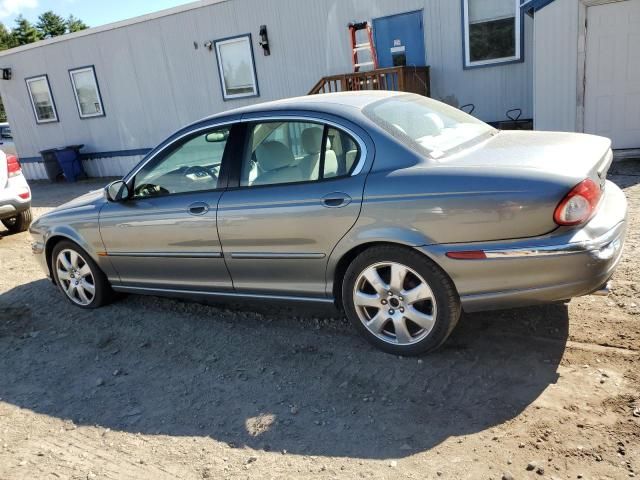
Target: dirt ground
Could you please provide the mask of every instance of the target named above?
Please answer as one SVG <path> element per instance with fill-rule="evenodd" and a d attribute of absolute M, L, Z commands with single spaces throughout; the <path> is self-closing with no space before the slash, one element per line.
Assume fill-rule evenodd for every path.
<path fill-rule="evenodd" d="M 46 279 L 31 255 L 29 234 L 0 234 L 0 479 L 331 478 L 498 479 L 622 479 L 640 475 L 640 161 L 617 163 L 609 177 L 624 188 L 630 203 L 629 231 L 623 260 L 614 278 L 614 293 L 608 297 L 584 297 L 562 304 L 464 316 L 443 350 L 420 359 L 395 357 L 377 351 L 361 340 L 336 311 L 270 304 L 205 305 L 161 298 L 129 296 L 94 312 L 72 307 Z M 33 184 L 35 215 L 105 183 L 92 181 L 69 185 Z"/>

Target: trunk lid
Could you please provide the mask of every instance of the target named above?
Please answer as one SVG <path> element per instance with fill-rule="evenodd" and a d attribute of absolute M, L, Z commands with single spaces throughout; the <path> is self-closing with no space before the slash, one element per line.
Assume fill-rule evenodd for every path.
<path fill-rule="evenodd" d="M 502 131 L 486 141 L 464 151 L 439 160 L 439 163 L 454 166 L 533 170 L 553 176 L 562 177 L 575 181 L 574 185 L 589 177 L 603 188 L 607 173 L 612 161 L 611 142 L 608 138 L 591 135 L 560 132 Z"/>

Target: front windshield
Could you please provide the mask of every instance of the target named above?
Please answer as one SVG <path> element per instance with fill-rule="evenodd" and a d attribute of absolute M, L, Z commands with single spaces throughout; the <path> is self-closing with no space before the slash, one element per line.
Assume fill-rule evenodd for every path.
<path fill-rule="evenodd" d="M 474 140 L 496 131 L 493 127 L 455 108 L 429 98 L 410 94 L 388 98 L 374 103 L 366 107 L 363 111 L 370 119 L 394 136 L 423 150 L 433 158 L 438 158 Z"/>

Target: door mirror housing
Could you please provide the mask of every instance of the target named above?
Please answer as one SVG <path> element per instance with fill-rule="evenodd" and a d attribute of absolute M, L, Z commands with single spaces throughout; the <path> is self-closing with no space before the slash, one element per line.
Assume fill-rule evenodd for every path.
<path fill-rule="evenodd" d="M 117 202 L 125 200 L 129 197 L 129 189 L 126 183 L 122 180 L 118 180 L 111 183 L 105 187 L 105 195 L 108 200 L 112 202 Z"/>
<path fill-rule="evenodd" d="M 213 132 L 206 135 L 205 138 L 206 142 L 211 143 L 218 143 L 223 142 L 227 140 L 229 135 L 229 130 L 222 132 Z"/>

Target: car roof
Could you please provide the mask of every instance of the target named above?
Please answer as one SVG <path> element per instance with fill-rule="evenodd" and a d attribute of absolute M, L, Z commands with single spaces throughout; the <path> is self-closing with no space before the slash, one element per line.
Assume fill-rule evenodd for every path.
<path fill-rule="evenodd" d="M 247 114 L 278 110 L 303 110 L 322 111 L 331 110 L 333 113 L 342 109 L 346 111 L 355 109 L 361 110 L 370 104 L 383 99 L 406 94 L 401 92 L 372 90 L 365 90 L 356 92 L 343 92 L 311 95 L 289 98 L 261 103 L 225 111 L 214 115 L 208 116 L 196 123 L 207 120 L 211 120 L 229 116 Z"/>

